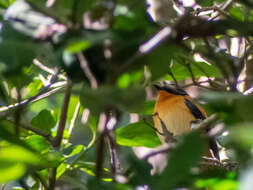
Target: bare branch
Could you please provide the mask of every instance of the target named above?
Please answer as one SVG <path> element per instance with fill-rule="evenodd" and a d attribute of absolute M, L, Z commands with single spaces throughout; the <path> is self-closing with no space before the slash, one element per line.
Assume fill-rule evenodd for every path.
<path fill-rule="evenodd" d="M 202 161 L 200 163 L 201 166 L 204 166 L 213 167 L 227 169 L 225 170 L 231 171 L 235 170 L 238 166 L 238 163 L 234 162 L 229 162 L 227 161 L 221 162 L 215 158 L 207 157 L 202 157 Z"/>
<path fill-rule="evenodd" d="M 248 95 L 252 94 L 253 92 L 253 85 L 252 87 L 246 90 L 243 94 L 247 96 Z"/>
<path fill-rule="evenodd" d="M 27 130 L 32 132 L 38 135 L 43 137 L 51 143 L 52 143 L 53 139 L 53 137 L 48 133 L 46 133 L 40 130 L 27 125 L 25 125 L 21 123 L 19 123 L 19 127 L 20 127 Z M 8 119 L 4 119 L 7 121 L 14 124 L 15 122 Z"/>
<path fill-rule="evenodd" d="M 225 11 L 229 6 L 230 8 L 230 6 L 233 2 L 233 0 L 227 0 L 226 3 L 225 1 L 221 7 L 217 7 L 217 6 L 213 8 L 213 9 L 217 11 L 216 14 L 215 14 L 210 18 L 209 19 L 209 20 L 213 20 L 219 16 L 220 16 L 220 14 L 228 16 L 227 15 Z"/>
<path fill-rule="evenodd" d="M 204 120 L 195 120 L 191 122 L 191 128 L 194 130 L 200 130 L 200 131 L 204 129 L 207 129 L 210 125 L 211 124 L 215 121 L 217 120 L 217 115 L 215 114 L 213 114 Z"/>
<path fill-rule="evenodd" d="M 90 83 L 90 85 L 92 89 L 96 89 L 98 87 L 98 83 L 95 76 L 93 74 L 89 67 L 88 63 L 83 54 L 81 52 L 77 54 L 78 58 L 80 62 L 80 65 L 83 70 L 83 71 L 88 79 Z"/>
<path fill-rule="evenodd" d="M 64 130 L 65 128 L 67 117 L 68 107 L 70 99 L 72 86 L 70 81 L 68 78 L 67 82 L 65 94 L 61 110 L 61 113 L 58 127 L 57 131 L 57 135 L 54 140 L 52 144 L 54 147 L 58 147 L 61 143 L 63 135 Z"/>
<path fill-rule="evenodd" d="M 169 68 L 168 72 L 169 74 L 172 78 L 176 86 L 178 87 L 178 83 L 173 73 L 170 68 Z"/>
<path fill-rule="evenodd" d="M 34 59 L 33 62 L 36 66 L 37 66 L 42 70 L 47 72 L 53 75 L 57 74 L 57 72 L 53 69 L 50 68 L 42 64 L 38 59 Z M 66 79 L 68 78 L 63 75 L 59 74 L 59 76 L 58 74 L 59 78 L 61 78 L 65 80 L 68 80 Z"/>
<path fill-rule="evenodd" d="M 54 190 L 55 185 L 56 181 L 57 168 L 51 168 L 49 172 L 49 182 L 48 189 L 46 190 Z"/>
<path fill-rule="evenodd" d="M 146 160 L 147 160 L 151 157 L 155 156 L 159 154 L 163 154 L 167 153 L 172 150 L 176 147 L 176 142 L 170 142 L 172 143 L 167 143 L 163 145 L 165 147 L 162 147 L 162 149 L 152 152 L 148 154 L 143 158 Z"/>
<path fill-rule="evenodd" d="M 63 88 L 65 84 L 57 88 L 53 89 L 49 91 L 47 91 L 51 86 L 53 84 L 51 84 L 49 85 L 38 93 L 38 94 L 29 98 L 18 103 L 13 104 L 6 106 L 0 107 L 0 112 L 8 111 L 12 109 L 16 108 L 20 106 L 23 106 L 31 102 L 35 102 L 37 101 L 45 98 L 52 95 L 53 94 L 57 92 L 62 88 Z"/>
<path fill-rule="evenodd" d="M 116 178 L 116 175 L 121 173 L 120 161 L 119 160 L 117 153 L 117 145 L 115 139 L 114 134 L 111 133 L 115 131 L 111 131 L 107 133 L 107 141 L 109 149 L 111 161 L 111 165 L 114 178 L 115 176 Z"/>

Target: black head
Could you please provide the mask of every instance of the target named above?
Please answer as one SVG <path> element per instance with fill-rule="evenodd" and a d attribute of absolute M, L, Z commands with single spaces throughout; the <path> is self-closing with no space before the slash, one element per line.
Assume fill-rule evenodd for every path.
<path fill-rule="evenodd" d="M 168 85 L 163 86 L 155 85 L 153 86 L 158 90 L 162 90 L 167 91 L 167 92 L 175 95 L 179 95 L 184 96 L 188 95 L 182 88 L 176 87 L 172 87 Z"/>

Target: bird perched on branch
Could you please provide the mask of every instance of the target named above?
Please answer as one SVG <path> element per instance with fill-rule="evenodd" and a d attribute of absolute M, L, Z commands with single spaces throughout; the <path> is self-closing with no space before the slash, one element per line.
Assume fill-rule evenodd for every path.
<path fill-rule="evenodd" d="M 174 136 L 176 136 L 191 130 L 191 125 L 192 121 L 199 120 L 205 120 L 207 116 L 203 108 L 197 104 L 195 104 L 191 98 L 183 89 L 179 88 L 173 88 L 169 86 L 164 86 L 154 85 L 158 91 L 159 91 L 154 110 L 154 116 L 153 116 L 155 128 L 157 129 L 159 138 L 160 138 L 161 142 L 166 142 L 166 136 L 163 128 L 166 127 L 167 133 L 171 133 Z M 210 151 L 209 155 L 218 159 L 219 161 L 219 154 L 217 145 L 216 141 L 211 137 L 209 140 Z M 210 129 L 206 128 L 207 132 Z"/>

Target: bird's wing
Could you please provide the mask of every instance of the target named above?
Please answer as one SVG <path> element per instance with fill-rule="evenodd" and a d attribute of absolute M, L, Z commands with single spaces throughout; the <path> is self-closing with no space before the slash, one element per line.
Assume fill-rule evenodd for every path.
<path fill-rule="evenodd" d="M 186 98 L 184 98 L 185 102 L 186 105 L 192 114 L 195 118 L 195 119 L 199 119 L 203 120 L 206 119 L 206 118 L 202 112 L 200 110 L 193 102 Z M 213 138 L 209 138 L 209 145 L 211 149 L 212 150 L 214 155 L 219 161 L 220 157 L 219 159 L 219 153 L 217 143 L 215 139 Z M 207 128 L 207 133 L 210 129 L 211 128 Z"/>
<path fill-rule="evenodd" d="M 186 105 L 195 118 L 195 119 L 199 119 L 203 120 L 207 118 L 204 116 L 204 115 L 196 105 L 191 101 L 186 98 L 184 98 L 185 102 Z"/>

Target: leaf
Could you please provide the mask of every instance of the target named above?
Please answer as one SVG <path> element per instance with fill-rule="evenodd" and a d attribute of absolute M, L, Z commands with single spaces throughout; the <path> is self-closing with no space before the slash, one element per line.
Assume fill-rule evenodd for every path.
<path fill-rule="evenodd" d="M 253 143 L 253 127 L 252 129 L 253 123 L 248 123 L 246 124 L 242 124 L 231 127 L 231 129 L 229 130 L 228 143 L 230 144 L 239 145 L 240 148 L 249 149 L 252 147 Z M 235 148 L 237 147 L 239 146 L 235 146 Z"/>
<path fill-rule="evenodd" d="M 134 189 L 127 184 L 123 184 L 114 182 L 110 182 L 103 180 L 105 181 L 101 180 L 96 179 L 98 178 L 91 177 L 88 181 L 87 188 L 90 189 L 95 189 L 93 190 L 97 189 L 110 190 L 112 189 L 117 190 L 131 190 Z"/>
<path fill-rule="evenodd" d="M 244 12 L 243 7 L 237 7 L 239 6 L 235 7 L 231 7 L 229 10 L 230 15 L 235 18 L 241 21 L 244 21 Z"/>
<path fill-rule="evenodd" d="M 43 130 L 47 132 L 51 132 L 49 131 L 56 125 L 56 121 L 55 121 L 53 116 L 49 110 L 43 109 L 45 110 L 40 111 L 37 116 L 36 116 L 32 119 L 31 124 L 35 127 Z"/>
<path fill-rule="evenodd" d="M 31 135 L 27 137 L 26 136 L 25 141 L 26 143 L 35 150 L 42 153 L 42 152 L 46 152 L 49 151 L 50 147 L 50 145 L 42 136 L 36 135 Z"/>
<path fill-rule="evenodd" d="M 0 159 L 0 174 L 1 172 L 0 179 L 0 183 L 5 183 L 12 180 L 15 180 L 21 177 L 25 174 L 26 168 L 25 164 L 21 163 L 9 162 L 4 160 L 4 161 Z"/>
<path fill-rule="evenodd" d="M 2 146 L 0 150 L 0 160 L 4 160 L 10 162 L 19 163 L 34 164 L 38 164 L 40 160 L 39 159 L 38 155 L 23 147 L 15 145 L 9 145 L 5 146 Z"/>
<path fill-rule="evenodd" d="M 208 179 L 198 180 L 196 183 L 196 187 L 199 188 L 211 188 L 213 190 L 221 190 L 219 189 L 226 190 L 237 190 L 239 186 L 238 181 L 237 181 L 234 179 L 224 179 L 214 178 L 210 178 L 212 179 Z M 244 190 L 246 189 L 244 188 L 243 188 Z"/>
<path fill-rule="evenodd" d="M 169 158 L 167 167 L 164 171 L 159 178 L 159 183 L 156 185 L 161 189 L 167 189 L 177 187 L 180 182 L 183 182 L 185 177 L 186 179 L 189 174 L 190 174 L 190 169 L 195 166 L 200 161 L 201 157 L 204 153 L 205 149 L 207 152 L 207 143 L 201 138 L 199 133 L 195 132 L 191 132 L 193 133 L 186 134 L 182 139 L 177 146 L 173 151 L 169 153 Z"/>
<path fill-rule="evenodd" d="M 161 144 L 154 129 L 150 128 L 152 127 L 143 122 L 138 122 L 136 123 L 130 124 L 127 126 L 116 129 L 116 141 L 119 145 L 126 146 L 136 146 L 151 147 L 155 147 Z"/>
<path fill-rule="evenodd" d="M 43 85 L 42 81 L 39 79 L 34 79 L 33 82 L 30 83 L 27 88 L 28 88 L 28 92 L 26 96 L 27 98 L 33 96 L 35 96 L 39 91 Z"/>
<path fill-rule="evenodd" d="M 221 118 L 223 118 L 225 123 L 230 124 L 234 124 L 242 122 L 249 122 L 253 121 L 252 115 L 253 113 L 252 107 L 253 105 L 253 97 L 251 96 L 245 96 L 239 93 L 217 92 L 209 92 L 207 93 L 202 93 L 202 99 L 207 102 L 206 108 L 210 110 L 207 111 L 213 112 L 217 112 L 219 113 Z"/>
<path fill-rule="evenodd" d="M 142 70 L 138 71 L 137 71 L 129 73 L 125 73 L 120 76 L 117 81 L 117 86 L 120 88 L 126 88 L 130 86 L 130 85 L 134 85 L 138 83 L 143 79 L 144 71 Z"/>
<path fill-rule="evenodd" d="M 52 168 L 57 167 L 62 163 L 64 159 L 62 155 L 59 152 L 53 151 L 49 152 L 48 152 L 41 154 L 40 159 L 41 163 L 40 165 L 40 169 L 48 168 Z"/>
<path fill-rule="evenodd" d="M 15 134 L 14 129 L 15 129 L 15 125 L 12 123 L 8 121 L 2 120 L 0 120 L 0 124 L 1 128 L 0 133 L 0 138 L 1 140 L 5 140 L 10 143 L 24 147 L 29 149 L 31 147 L 27 146 L 27 145 L 24 141 L 19 139 Z"/>
<path fill-rule="evenodd" d="M 124 89 L 117 88 L 112 86 L 101 86 L 101 87 L 95 90 L 88 88 L 83 89 L 80 93 L 80 101 L 83 106 L 89 108 L 92 113 L 97 115 L 102 112 L 106 109 L 111 108 L 119 109 L 119 110 L 131 112 L 135 112 L 141 109 L 142 104 L 143 105 L 145 98 L 145 92 L 143 88 L 144 87 L 136 86 L 132 86 L 128 88 Z"/>
<path fill-rule="evenodd" d="M 57 168 L 57 172 L 56 179 L 58 179 L 65 173 L 67 169 L 67 165 L 65 163 L 61 163 Z"/>
<path fill-rule="evenodd" d="M 86 49 L 90 47 L 90 45 L 89 41 L 85 40 L 81 40 L 83 41 L 79 41 L 70 45 L 66 48 L 66 50 L 72 53 L 77 53 Z"/>

